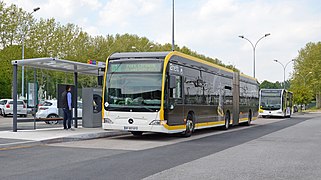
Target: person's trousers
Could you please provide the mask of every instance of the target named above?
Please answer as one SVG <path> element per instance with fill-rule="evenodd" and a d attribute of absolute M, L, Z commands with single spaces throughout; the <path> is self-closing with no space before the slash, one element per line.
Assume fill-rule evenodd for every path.
<path fill-rule="evenodd" d="M 66 108 L 63 108 L 64 115 L 63 122 L 64 129 L 70 129 L 71 127 L 72 115 L 72 111 Z"/>

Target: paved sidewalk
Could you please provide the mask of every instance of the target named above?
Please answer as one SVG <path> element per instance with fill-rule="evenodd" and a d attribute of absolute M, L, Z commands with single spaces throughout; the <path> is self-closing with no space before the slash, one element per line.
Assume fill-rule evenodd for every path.
<path fill-rule="evenodd" d="M 0 131 L 0 149 L 13 147 L 24 146 L 29 146 L 53 143 L 72 141 L 100 138 L 128 134 L 127 132 L 111 131 L 104 130 L 101 128 L 86 128 L 80 127 L 78 128 L 74 128 L 71 130 L 65 130 L 61 128 L 50 128 L 46 129 L 28 130 L 18 130 L 18 132 L 6 131 Z"/>

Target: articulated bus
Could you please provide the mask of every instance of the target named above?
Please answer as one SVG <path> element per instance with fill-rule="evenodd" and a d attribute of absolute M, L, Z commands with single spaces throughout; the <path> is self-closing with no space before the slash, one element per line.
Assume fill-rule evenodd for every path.
<path fill-rule="evenodd" d="M 169 52 L 129 52 L 112 54 L 107 60 L 104 80 L 103 93 L 103 129 L 128 131 L 135 135 L 141 135 L 145 132 L 174 133 L 180 133 L 184 136 L 190 136 L 195 129 L 197 129 L 220 126 L 224 129 L 228 129 L 230 125 L 236 125 L 243 123 L 250 125 L 251 121 L 257 118 L 259 107 L 259 92 L 258 83 L 256 79 L 206 61 L 175 51 Z"/>
<path fill-rule="evenodd" d="M 293 96 L 292 92 L 290 92 L 284 89 L 261 89 L 260 92 L 260 106 L 259 115 L 263 117 L 264 118 L 268 116 L 291 117 L 292 114 Z"/>

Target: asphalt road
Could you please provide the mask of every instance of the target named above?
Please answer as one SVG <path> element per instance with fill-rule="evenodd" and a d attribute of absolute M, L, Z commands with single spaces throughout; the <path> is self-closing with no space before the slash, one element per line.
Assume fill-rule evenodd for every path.
<path fill-rule="evenodd" d="M 234 127 L 227 131 L 223 131 L 216 128 L 196 131 L 191 138 L 182 138 L 176 135 L 148 134 L 138 138 L 129 135 L 91 140 L 38 146 L 7 149 L 0 150 L 0 179 L 122 179 L 128 179 L 132 180 L 139 179 L 193 179 L 319 179 L 321 175 L 321 118 L 320 114 L 306 114 L 287 119 L 258 119 L 251 127 L 243 126 Z"/>

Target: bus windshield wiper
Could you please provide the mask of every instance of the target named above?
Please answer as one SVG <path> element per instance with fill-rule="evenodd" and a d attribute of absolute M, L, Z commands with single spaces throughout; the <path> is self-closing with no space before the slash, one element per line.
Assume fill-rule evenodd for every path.
<path fill-rule="evenodd" d="M 145 106 L 141 106 L 143 105 L 139 106 L 135 106 L 137 107 L 148 110 L 148 111 L 152 112 L 156 111 L 152 109 Z"/>

